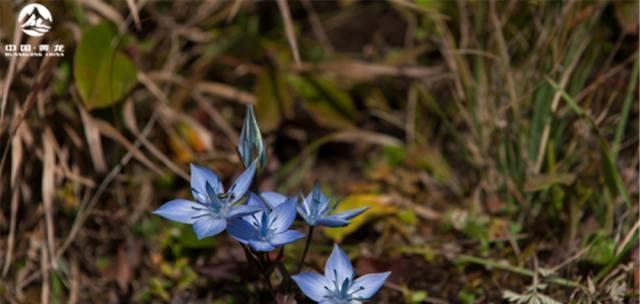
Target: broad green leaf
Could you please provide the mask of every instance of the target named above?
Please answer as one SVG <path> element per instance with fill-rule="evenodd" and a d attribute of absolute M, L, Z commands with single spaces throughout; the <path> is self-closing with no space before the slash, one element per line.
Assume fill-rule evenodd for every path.
<path fill-rule="evenodd" d="M 349 95 L 335 84 L 327 79 L 316 77 L 306 76 L 288 75 L 287 79 L 289 83 L 299 96 L 301 96 L 304 100 L 303 106 L 312 116 L 317 123 L 330 128 L 341 129 L 353 126 L 357 112 L 353 102 Z"/>
<path fill-rule="evenodd" d="M 109 24 L 104 23 L 89 28 L 84 32 L 74 55 L 74 73 L 75 83 L 85 106 L 89 109 L 108 107 L 121 99 L 136 83 L 136 68 L 130 59 L 117 49 L 117 35 Z"/>
<path fill-rule="evenodd" d="M 593 263 L 598 264 L 606 264 L 615 257 L 615 241 L 611 238 L 607 236 L 605 232 L 598 232 L 595 236 L 587 253 L 586 258 Z"/>
<path fill-rule="evenodd" d="M 269 132 L 278 127 L 283 118 L 287 118 L 292 116 L 293 108 L 293 99 L 292 99 L 283 76 L 279 73 L 275 71 L 264 70 L 258 77 L 255 89 L 256 101 L 256 113 L 259 124 L 264 132 Z"/>
<path fill-rule="evenodd" d="M 395 214 L 397 210 L 396 206 L 390 204 L 388 197 L 374 194 L 355 194 L 347 197 L 339 203 L 335 211 L 335 212 L 339 212 L 358 208 L 369 207 L 370 209 L 358 216 L 350 220 L 351 223 L 347 226 L 338 228 L 325 228 L 324 233 L 330 238 L 338 242 L 342 240 L 343 238 L 356 231 L 362 226 L 368 222 L 376 218 L 387 215 Z"/>

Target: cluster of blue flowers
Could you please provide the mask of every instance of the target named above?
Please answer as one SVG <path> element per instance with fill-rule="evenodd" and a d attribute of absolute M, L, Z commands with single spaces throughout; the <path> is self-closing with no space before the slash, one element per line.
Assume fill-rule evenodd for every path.
<path fill-rule="evenodd" d="M 322 193 L 318 184 L 307 196 L 297 195 L 289 197 L 276 192 L 253 193 L 250 188 L 256 174 L 264 168 L 266 161 L 266 154 L 257 122 L 251 106 L 249 105 L 242 130 L 238 151 L 246 169 L 239 175 L 231 186 L 226 190 L 218 176 L 207 168 L 191 164 L 191 187 L 194 200 L 176 199 L 166 202 L 153 213 L 173 221 L 193 225 L 193 229 L 199 239 L 215 236 L 226 230 L 236 240 L 256 253 L 269 252 L 304 238 L 304 234 L 291 228 L 298 214 L 310 228 L 306 248 L 301 260 L 302 266 L 314 226 L 339 227 L 349 225 L 349 220 L 364 212 L 367 208 L 356 209 L 332 214 L 333 209 L 327 196 Z M 372 298 L 385 282 L 391 272 L 368 274 L 354 280 L 354 270 L 346 254 L 335 244 L 333 251 L 326 264 L 324 275 L 308 272 L 299 273 L 290 277 L 307 297 L 319 303 L 349 304 L 358 303 Z"/>

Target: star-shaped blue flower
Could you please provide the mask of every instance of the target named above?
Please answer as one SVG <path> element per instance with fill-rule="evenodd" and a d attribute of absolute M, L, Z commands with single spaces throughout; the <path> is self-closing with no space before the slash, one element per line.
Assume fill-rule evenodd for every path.
<path fill-rule="evenodd" d="M 351 263 L 346 254 L 335 244 L 333 250 L 326 263 L 324 275 L 313 272 L 305 272 L 291 276 L 306 296 L 316 302 L 323 304 L 356 304 L 371 299 L 380 288 L 381 288 L 391 272 L 366 274 L 354 280 L 354 271 Z"/>
<path fill-rule="evenodd" d="M 368 209 L 369 208 L 361 208 L 344 211 L 330 215 L 332 209 L 329 203 L 329 199 L 322 193 L 318 184 L 317 183 L 312 192 L 306 197 L 302 197 L 302 202 L 297 208 L 300 215 L 310 227 L 318 225 L 330 227 L 341 227 L 349 224 L 349 219 L 356 217 Z"/>
<path fill-rule="evenodd" d="M 304 237 L 304 235 L 298 231 L 289 229 L 296 217 L 297 197 L 287 198 L 274 192 L 270 192 L 272 195 L 261 194 L 261 198 L 254 194 L 250 194 L 248 205 L 260 207 L 262 210 L 253 214 L 232 220 L 227 230 L 235 239 L 244 244 L 248 245 L 255 250 L 263 252 L 271 251 L 286 244 L 294 242 Z M 275 202 L 279 204 L 271 209 L 271 204 Z M 278 201 L 271 201 L 270 198 L 277 198 Z M 284 201 L 279 201 L 284 197 Z"/>
<path fill-rule="evenodd" d="M 216 235 L 225 230 L 228 220 L 254 213 L 261 209 L 257 206 L 253 205 L 237 204 L 249 188 L 256 170 L 255 161 L 237 178 L 226 193 L 218 176 L 206 168 L 191 164 L 191 182 L 192 194 L 195 200 L 175 199 L 165 203 L 153 213 L 173 221 L 193 225 L 194 231 L 199 239 Z"/>

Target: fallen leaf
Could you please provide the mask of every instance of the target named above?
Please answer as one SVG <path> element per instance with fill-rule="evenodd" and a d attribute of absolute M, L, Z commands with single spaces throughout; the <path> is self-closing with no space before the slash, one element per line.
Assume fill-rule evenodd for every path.
<path fill-rule="evenodd" d="M 338 228 L 328 228 L 324 229 L 324 233 L 330 238 L 339 243 L 343 238 L 356 231 L 362 226 L 372 220 L 382 216 L 394 214 L 397 210 L 396 206 L 392 205 L 389 197 L 375 194 L 355 194 L 347 197 L 343 200 L 339 202 L 335 212 L 339 212 L 357 208 L 369 207 L 370 209 L 358 216 L 350 220 L 351 223 L 347 226 Z"/>

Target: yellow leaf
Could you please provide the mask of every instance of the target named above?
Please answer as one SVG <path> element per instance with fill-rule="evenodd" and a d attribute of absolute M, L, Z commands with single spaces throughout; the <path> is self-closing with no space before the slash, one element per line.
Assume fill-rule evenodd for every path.
<path fill-rule="evenodd" d="M 207 150 L 207 145 L 204 140 L 197 131 L 189 125 L 185 124 L 181 124 L 177 127 L 182 136 L 195 151 L 199 153 Z"/>
<path fill-rule="evenodd" d="M 338 228 L 325 228 L 323 233 L 335 241 L 340 242 L 344 237 L 356 231 L 362 226 L 368 222 L 376 218 L 387 215 L 394 214 L 397 210 L 396 206 L 392 205 L 389 197 L 375 194 L 355 194 L 347 197 L 339 203 L 335 211 L 336 212 L 340 212 L 352 209 L 367 207 L 371 208 L 359 216 L 358 216 L 350 220 L 351 223 L 347 226 Z"/>

